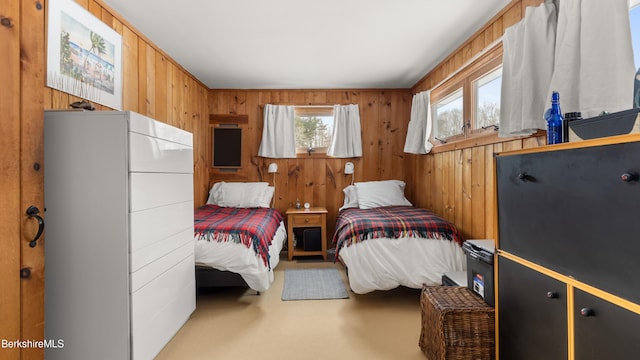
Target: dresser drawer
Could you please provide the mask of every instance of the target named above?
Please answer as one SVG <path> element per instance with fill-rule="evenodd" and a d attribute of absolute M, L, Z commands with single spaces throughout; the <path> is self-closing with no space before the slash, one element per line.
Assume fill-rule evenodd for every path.
<path fill-rule="evenodd" d="M 157 173 L 130 173 L 130 212 L 139 211 L 167 205 L 182 202 L 193 200 L 193 174 Z"/>
<path fill-rule="evenodd" d="M 131 243 L 130 250 L 133 254 L 138 251 L 151 246 L 155 243 L 185 230 L 189 230 L 193 239 L 194 216 L 193 201 L 188 201 L 164 206 L 136 212 L 129 213 Z"/>
<path fill-rule="evenodd" d="M 193 173 L 193 150 L 190 146 L 132 132 L 129 133 L 130 170 L 136 172 L 164 172 L 187 173 Z"/>
<path fill-rule="evenodd" d="M 640 222 L 637 218 L 637 207 L 640 202 L 640 183 L 636 181 L 623 181 L 623 173 L 640 174 L 640 143 L 617 144 L 515 155 L 497 156 L 496 173 L 498 198 L 499 248 L 554 270 L 631 300 L 640 301 L 640 287 L 628 285 L 637 283 L 637 275 L 640 271 L 640 243 L 635 239 L 640 232 Z"/>
<path fill-rule="evenodd" d="M 294 227 L 295 226 L 321 226 L 322 224 L 322 215 L 313 214 L 309 214 L 307 215 L 293 215 L 291 220 Z"/>
<path fill-rule="evenodd" d="M 181 144 L 191 147 L 193 147 L 193 135 L 189 132 L 159 121 L 157 121 L 143 115 L 133 112 L 126 112 L 129 116 L 129 131 L 156 138 L 170 141 L 174 143 Z"/>

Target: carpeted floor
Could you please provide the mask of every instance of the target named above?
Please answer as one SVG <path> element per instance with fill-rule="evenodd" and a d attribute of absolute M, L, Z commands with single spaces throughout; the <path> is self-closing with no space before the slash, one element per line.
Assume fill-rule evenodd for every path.
<path fill-rule="evenodd" d="M 275 281 L 270 289 L 258 295 L 254 291 L 241 288 L 216 289 L 198 295 L 196 309 L 190 319 L 158 356 L 157 360 L 177 359 L 184 360 L 252 359 L 273 360 L 363 359 L 380 360 L 425 360 L 418 344 L 421 327 L 420 290 L 403 288 L 382 292 L 374 292 L 363 295 L 355 294 L 348 289 L 348 282 L 343 266 L 329 262 L 319 263 L 288 261 L 284 258 L 276 268 Z M 349 299 L 331 300 L 281 301 L 285 269 L 316 268 L 337 268 L 349 292 Z"/>

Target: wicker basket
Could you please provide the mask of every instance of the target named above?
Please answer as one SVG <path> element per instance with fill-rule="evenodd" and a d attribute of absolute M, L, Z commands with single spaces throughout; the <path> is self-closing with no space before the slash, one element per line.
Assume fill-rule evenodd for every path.
<path fill-rule="evenodd" d="M 467 287 L 436 286 L 434 287 L 424 287 L 421 294 L 422 320 L 422 327 L 419 345 L 428 360 L 480 360 L 495 359 L 495 321 L 494 308 L 488 305 L 478 296 L 474 294 Z"/>

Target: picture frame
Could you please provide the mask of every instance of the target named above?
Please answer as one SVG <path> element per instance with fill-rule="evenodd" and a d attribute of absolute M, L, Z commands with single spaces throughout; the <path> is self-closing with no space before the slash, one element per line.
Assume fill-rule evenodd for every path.
<path fill-rule="evenodd" d="M 49 0 L 48 5 L 47 69 L 47 86 L 96 103 L 106 106 L 115 110 L 122 110 L 122 36 L 78 4 L 72 0 Z"/>
<path fill-rule="evenodd" d="M 230 126 L 220 126 L 218 127 L 212 127 L 212 154 L 213 162 L 212 166 L 215 168 L 242 168 L 242 130 L 240 127 Z"/>

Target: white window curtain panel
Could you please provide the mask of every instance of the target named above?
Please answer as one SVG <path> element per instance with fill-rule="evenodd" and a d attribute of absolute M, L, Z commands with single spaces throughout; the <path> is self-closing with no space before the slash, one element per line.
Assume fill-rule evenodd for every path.
<path fill-rule="evenodd" d="M 275 158 L 296 158 L 295 136 L 294 123 L 295 106 L 275 105 L 267 104 L 264 108 L 262 141 L 259 148 L 258 155 L 262 157 Z"/>
<path fill-rule="evenodd" d="M 583 118 L 597 116 L 604 111 L 611 112 L 626 110 L 633 107 L 633 92 L 635 69 L 631 37 L 628 0 L 560 0 L 559 4 L 554 71 L 546 96 L 550 100 L 552 91 L 559 91 L 562 112 L 582 112 Z"/>
<path fill-rule="evenodd" d="M 334 157 L 346 158 L 362 156 L 361 123 L 360 123 L 359 108 L 357 104 L 350 104 L 348 105 L 334 105 L 334 123 L 332 139 L 327 151 L 327 155 Z"/>
<path fill-rule="evenodd" d="M 547 100 L 547 93 L 553 72 L 553 62 L 555 49 L 556 27 L 556 7 L 552 2 L 548 1 L 537 7 L 527 7 L 524 18 L 518 23 L 506 29 L 503 38 L 503 76 L 502 81 L 499 137 L 529 135 L 540 129 L 545 129 L 544 110 L 550 106 L 550 95 Z"/>
<path fill-rule="evenodd" d="M 404 149 L 404 152 L 416 154 L 425 154 L 430 152 L 434 145 L 429 142 L 433 126 L 430 102 L 430 91 L 424 91 L 413 96 L 410 116 Z"/>
<path fill-rule="evenodd" d="M 548 0 L 538 7 L 528 7 L 522 21 L 505 30 L 503 38 L 503 72 L 500 119 L 500 136 L 528 135 L 539 129 L 547 129 L 543 111 L 550 107 L 551 92 L 559 91 L 562 112 L 582 112 L 583 118 L 595 116 L 603 112 L 615 112 L 633 108 L 633 89 L 635 73 L 629 18 L 628 0 L 568 0 L 554 1 Z"/>

